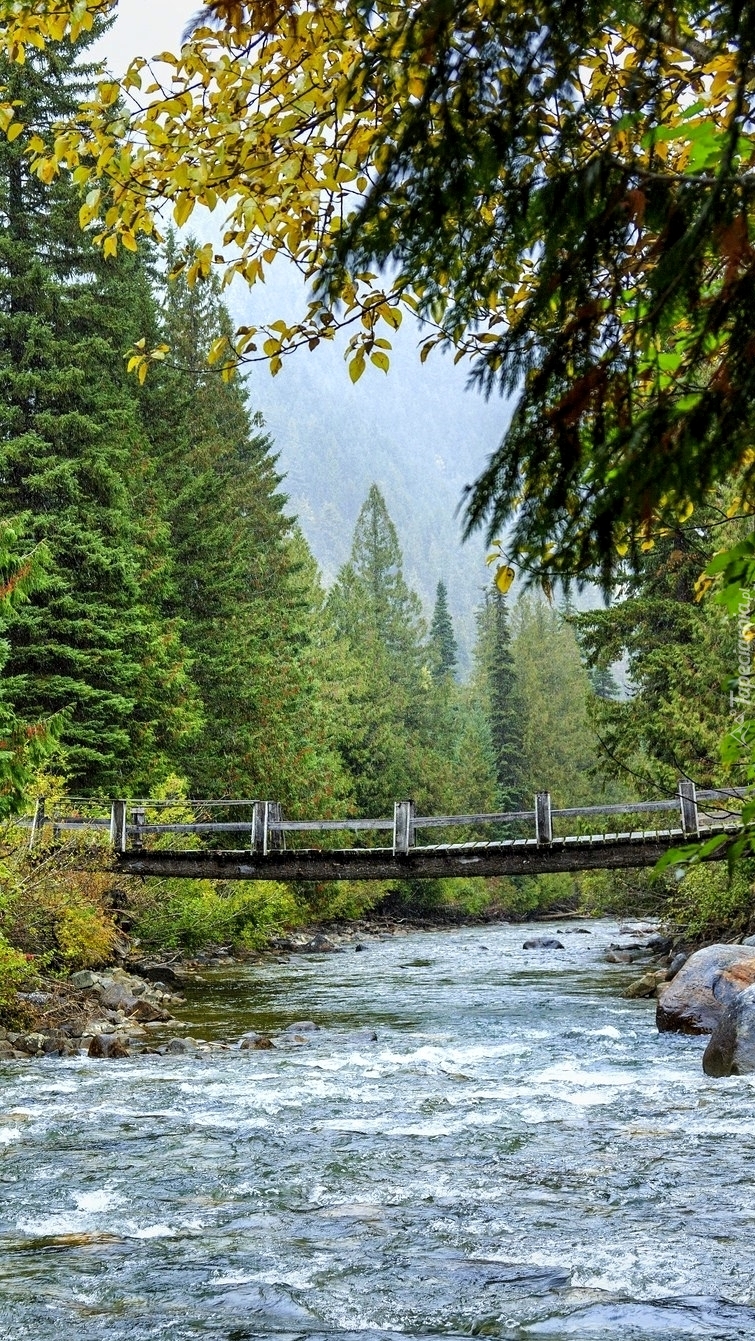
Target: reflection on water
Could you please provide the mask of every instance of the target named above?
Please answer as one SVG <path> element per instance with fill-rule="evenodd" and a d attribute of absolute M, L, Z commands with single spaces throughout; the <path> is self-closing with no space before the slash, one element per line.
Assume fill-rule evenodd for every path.
<path fill-rule="evenodd" d="M 525 928 L 471 929 L 370 942 L 367 950 L 210 974 L 183 1010 L 191 1034 L 227 1038 L 310 1019 L 322 1027 L 303 1045 L 190 1058 L 148 1056 L 113 1062 L 72 1059 L 0 1066 L 0 1337 L 64 1341 L 302 1338 L 372 1341 L 396 1335 L 578 1338 L 745 1337 L 755 1329 L 754 1087 L 747 1077 L 711 1082 L 701 1072 L 702 1041 L 655 1033 L 651 1003 L 623 1001 L 616 992 L 633 971 L 604 964 L 601 954 L 617 927 L 604 922 L 588 936 L 569 935 L 563 951 L 522 951 Z"/>

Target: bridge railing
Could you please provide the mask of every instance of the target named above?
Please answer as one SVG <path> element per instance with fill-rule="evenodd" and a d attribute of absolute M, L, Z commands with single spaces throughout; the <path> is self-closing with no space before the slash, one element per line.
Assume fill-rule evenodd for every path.
<path fill-rule="evenodd" d="M 242 843 L 232 848 L 264 857 L 291 845 L 298 847 L 311 835 L 319 834 L 327 846 L 349 837 L 366 846 L 376 835 L 389 835 L 387 843 L 377 842 L 381 848 L 400 855 L 416 847 L 456 846 L 505 841 L 547 846 L 563 840 L 590 841 L 616 835 L 673 832 L 689 840 L 723 825 L 736 825 L 746 788 L 697 790 L 690 779 L 680 779 L 677 797 L 652 801 L 600 804 L 584 807 L 553 808 L 549 792 L 538 793 L 532 810 L 435 816 L 418 815 L 413 800 L 396 801 L 392 817 L 300 820 L 285 819 L 279 803 L 264 800 L 208 801 L 118 799 L 109 804 L 88 799 L 69 798 L 52 806 L 39 797 L 34 814 L 19 822 L 29 830 L 28 846 L 31 850 L 48 835 L 57 844 L 72 836 L 94 835 L 119 853 L 146 847 L 164 848 L 174 835 L 190 848 L 209 842 L 214 847 L 231 837 Z"/>

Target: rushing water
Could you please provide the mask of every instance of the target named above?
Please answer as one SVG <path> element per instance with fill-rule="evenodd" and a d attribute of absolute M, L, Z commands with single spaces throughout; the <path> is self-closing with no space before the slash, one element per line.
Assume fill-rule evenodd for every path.
<path fill-rule="evenodd" d="M 524 951 L 525 928 L 495 927 L 372 940 L 366 950 L 213 973 L 183 1011 L 193 1035 L 235 1038 L 248 1028 L 271 1030 L 307 1018 L 322 1026 L 308 1044 L 200 1057 L 144 1056 L 122 1061 L 58 1060 L 0 1064 L 0 1337 L 60 1341 L 326 1338 L 371 1341 L 404 1333 L 425 1337 L 578 1338 L 746 1337 L 755 1331 L 755 1085 L 749 1078 L 709 1081 L 701 1072 L 702 1040 L 656 1034 L 651 1003 L 623 1001 L 618 991 L 633 971 L 606 965 L 602 953 L 617 927 L 606 922 L 564 937 L 565 951 Z"/>

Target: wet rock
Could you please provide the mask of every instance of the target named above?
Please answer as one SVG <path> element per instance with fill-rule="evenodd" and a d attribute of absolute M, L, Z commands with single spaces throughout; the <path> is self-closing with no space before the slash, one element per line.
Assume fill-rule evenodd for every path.
<path fill-rule="evenodd" d="M 670 936 L 659 934 L 654 934 L 647 939 L 647 948 L 655 954 L 662 955 L 667 955 L 671 950 L 674 942 Z"/>
<path fill-rule="evenodd" d="M 689 958 L 689 954 L 685 952 L 679 952 L 670 961 L 666 974 L 666 980 L 670 982 L 678 973 L 683 967 Z"/>
<path fill-rule="evenodd" d="M 304 1033 L 310 1033 L 319 1032 L 321 1028 L 315 1022 L 308 1020 L 294 1022 L 286 1027 L 281 1034 Z"/>
<path fill-rule="evenodd" d="M 14 1047 L 19 1051 L 28 1055 L 35 1056 L 41 1055 L 43 1051 L 46 1038 L 45 1034 L 38 1032 L 30 1032 L 30 1033 L 17 1035 L 14 1041 Z"/>
<path fill-rule="evenodd" d="M 743 990 L 725 1010 L 714 1030 L 703 1056 L 703 1069 L 706 1075 L 717 1078 L 732 1075 L 749 1074 L 755 1072 L 755 984 Z"/>
<path fill-rule="evenodd" d="M 659 1032 L 674 1031 L 692 1034 L 712 1033 L 727 1007 L 733 1003 L 741 991 L 755 983 L 755 954 L 751 948 L 738 945 L 714 945 L 694 952 L 674 977 L 659 991 L 656 1019 Z"/>
<path fill-rule="evenodd" d="M 355 952 L 360 952 L 364 951 L 367 947 L 362 943 L 357 943 L 354 947 Z"/>
<path fill-rule="evenodd" d="M 270 1038 L 266 1035 L 251 1031 L 243 1035 L 240 1040 L 239 1046 L 241 1050 L 265 1050 L 274 1048 L 274 1044 Z"/>
<path fill-rule="evenodd" d="M 0 1042 L 0 1061 L 9 1060 L 14 1058 L 18 1055 L 17 1051 L 7 1039 L 2 1039 Z"/>
<path fill-rule="evenodd" d="M 91 1040 L 88 1050 L 88 1056 L 94 1058 L 120 1059 L 130 1056 L 127 1046 L 121 1039 L 114 1035 L 96 1034 Z"/>
<path fill-rule="evenodd" d="M 565 949 L 564 945 L 557 937 L 549 936 L 541 936 L 539 937 L 532 937 L 523 943 L 523 949 Z"/>
<path fill-rule="evenodd" d="M 189 1037 L 171 1039 L 164 1049 L 167 1054 L 186 1055 L 194 1056 L 197 1052 L 197 1040 Z"/>
<path fill-rule="evenodd" d="M 129 1019 L 141 1023 L 156 1022 L 169 1022 L 173 1018 L 166 1009 L 143 998 L 137 998 L 128 1013 Z"/>
<path fill-rule="evenodd" d="M 666 981 L 666 973 L 664 969 L 660 971 L 649 971 L 640 978 L 632 981 L 622 995 L 628 999 L 646 998 L 655 996 L 658 984 Z"/>
<path fill-rule="evenodd" d="M 179 987 L 185 985 L 187 979 L 181 976 L 169 965 L 161 962 L 153 963 L 131 962 L 128 966 L 135 974 L 150 982 L 163 984 L 168 987 Z"/>
<path fill-rule="evenodd" d="M 321 934 L 319 934 L 297 947 L 298 953 L 332 953 L 336 952 L 337 948 L 329 938 Z"/>

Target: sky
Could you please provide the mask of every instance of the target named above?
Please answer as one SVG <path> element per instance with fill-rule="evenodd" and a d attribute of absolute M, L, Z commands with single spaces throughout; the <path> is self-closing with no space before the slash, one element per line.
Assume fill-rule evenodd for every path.
<path fill-rule="evenodd" d="M 361 501 L 374 477 L 383 490 L 405 553 L 407 577 L 419 591 L 429 614 L 437 581 L 446 581 L 460 640 L 468 652 L 474 633 L 474 609 L 487 582 L 483 538 L 479 536 L 461 547 L 458 509 L 464 486 L 472 482 L 500 441 L 508 420 L 507 406 L 497 398 L 487 403 L 476 392 L 465 390 L 467 372 L 446 357 L 434 356 L 421 366 L 417 349 L 419 329 L 406 319 L 395 343 L 394 367 L 388 376 L 370 366 L 356 387 L 350 384 L 341 346 L 322 345 L 314 354 L 305 349 L 294 354 L 274 381 L 263 364 L 252 367 L 249 378 L 250 401 L 263 415 L 276 445 L 291 501 L 328 582 L 348 553 L 351 533 Z M 181 32 L 199 5 L 191 0 L 120 0 L 117 21 L 95 51 L 118 74 L 135 54 L 150 56 L 179 47 Z M 284 268 L 252 291 L 237 283 L 227 298 L 235 321 L 257 325 L 295 313 L 304 296 L 298 276 Z M 194 214 L 189 228 L 203 239 L 217 240 L 223 217 Z M 322 452 L 328 456 L 333 507 L 324 509 L 316 466 Z"/>

